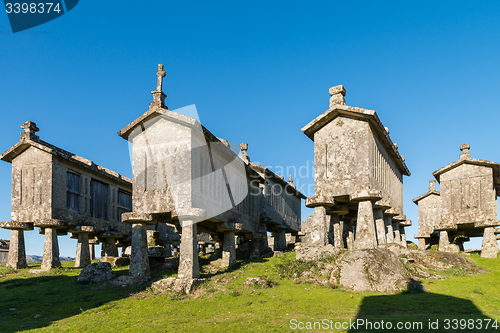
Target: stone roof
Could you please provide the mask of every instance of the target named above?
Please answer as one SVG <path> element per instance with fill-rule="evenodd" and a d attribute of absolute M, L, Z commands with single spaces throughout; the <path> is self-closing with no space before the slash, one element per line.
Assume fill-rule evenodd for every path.
<path fill-rule="evenodd" d="M 124 183 L 131 184 L 132 180 L 111 170 L 96 164 L 92 161 L 67 151 L 39 139 L 39 137 L 33 132 L 39 131 L 35 123 L 27 120 L 21 127 L 25 129 L 25 133 L 21 133 L 21 140 L 1 155 L 0 154 L 0 159 L 7 162 L 12 163 L 12 160 L 32 146 L 33 147 L 46 152 L 55 156 L 58 156 L 69 161 L 69 162 L 74 163 L 110 178 L 120 181 Z"/>
<path fill-rule="evenodd" d="M 368 120 L 370 126 L 380 140 L 395 163 L 401 170 L 403 174 L 409 176 L 410 172 L 398 150 L 397 147 L 390 137 L 388 131 L 383 125 L 378 116 L 374 110 L 365 109 L 338 104 L 334 104 L 326 111 L 317 117 L 308 124 L 302 128 L 302 132 L 308 136 L 314 142 L 314 133 L 316 132 L 339 116 L 346 116 L 364 119 Z"/>
<path fill-rule="evenodd" d="M 435 195 L 440 196 L 440 192 L 438 191 L 430 191 L 412 200 L 414 203 L 418 205 L 418 202 L 427 197 L 431 195 Z"/>
<path fill-rule="evenodd" d="M 194 128 L 201 128 L 205 137 L 211 142 L 220 143 L 229 148 L 224 151 L 231 155 L 233 159 L 236 158 L 240 158 L 230 149 L 226 140 L 218 138 L 213 134 L 196 119 L 170 110 L 165 107 L 152 106 L 150 109 L 137 118 L 119 131 L 118 132 L 119 136 L 129 141 L 131 140 L 135 129 L 139 127 L 144 128 L 145 123 L 158 117 L 163 117 L 167 118 L 171 121 L 177 122 L 186 126 Z M 263 182 L 264 180 L 248 165 L 244 163 L 246 171 L 253 175 L 253 177 L 258 179 Z"/>

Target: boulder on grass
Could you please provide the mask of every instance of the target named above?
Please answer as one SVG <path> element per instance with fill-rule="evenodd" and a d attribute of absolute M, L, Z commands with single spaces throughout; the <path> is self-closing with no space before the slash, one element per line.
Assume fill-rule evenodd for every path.
<path fill-rule="evenodd" d="M 337 270 L 332 271 L 332 275 L 336 274 L 340 276 L 334 277 L 345 287 L 357 291 L 368 291 L 391 292 L 406 289 L 410 280 L 405 275 L 405 269 L 399 259 L 391 250 L 381 248 L 371 249 L 348 251 L 337 260 Z"/>
<path fill-rule="evenodd" d="M 87 266 L 83 268 L 77 280 L 77 283 L 95 283 L 113 279 L 115 275 L 111 268 L 111 264 L 108 262 L 98 262 Z"/>
<path fill-rule="evenodd" d="M 206 280 L 204 279 L 183 279 L 177 278 L 171 277 L 173 278 L 167 278 L 159 280 L 155 282 L 151 285 L 152 290 L 156 292 L 166 293 L 169 292 L 184 293 L 188 294 L 192 291 L 198 286 Z"/>

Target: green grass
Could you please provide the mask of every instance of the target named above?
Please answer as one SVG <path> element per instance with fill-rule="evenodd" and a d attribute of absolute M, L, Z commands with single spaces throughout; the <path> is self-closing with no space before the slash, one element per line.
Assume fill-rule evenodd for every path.
<path fill-rule="evenodd" d="M 425 280 L 421 283 L 429 290 L 425 292 L 404 292 L 396 294 L 368 293 L 355 293 L 338 288 L 334 289 L 311 283 L 297 282 L 292 273 L 305 271 L 306 267 L 293 261 L 294 253 L 289 253 L 284 257 L 243 261 L 229 271 L 219 271 L 205 274 L 207 281 L 191 295 L 163 294 L 152 292 L 148 283 L 139 286 L 104 288 L 103 283 L 83 285 L 75 284 L 80 269 L 71 268 L 72 262 L 63 262 L 63 268 L 35 276 L 26 270 L 15 271 L 0 265 L 0 332 L 26 331 L 36 332 L 290 332 L 290 320 L 311 322 L 329 319 L 336 321 L 346 321 L 359 319 L 397 322 L 422 321 L 426 332 L 429 319 L 441 321 L 441 329 L 434 332 L 462 332 L 463 330 L 443 330 L 443 319 L 480 319 L 485 318 L 500 319 L 500 259 L 483 259 L 476 255 L 471 256 L 475 263 L 488 269 L 485 275 L 463 276 L 452 270 L 440 274 L 450 276 L 447 280 Z M 244 285 L 245 278 L 261 276 L 270 282 L 271 287 Z M 174 275 L 167 272 L 153 271 L 154 279 Z M 127 274 L 128 266 L 114 270 L 119 274 Z M 371 330 L 351 330 L 355 332 L 366 332 Z M 307 332 L 336 330 L 313 330 Z"/>

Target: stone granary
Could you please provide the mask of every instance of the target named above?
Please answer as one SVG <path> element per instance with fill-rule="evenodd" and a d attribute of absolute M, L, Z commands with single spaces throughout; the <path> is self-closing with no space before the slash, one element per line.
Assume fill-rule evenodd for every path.
<path fill-rule="evenodd" d="M 260 201 L 260 218 L 263 228 L 272 233 L 273 251 L 284 251 L 287 247 L 287 236 L 290 240 L 292 236 L 297 236 L 300 230 L 301 204 L 301 200 L 307 197 L 297 190 L 290 175 L 288 181 L 284 181 L 284 176 L 276 174 L 267 167 L 251 162 L 247 152 L 248 148 L 248 144 L 244 143 L 240 145 L 243 161 L 260 175 L 264 181 L 259 184 L 262 195 Z M 268 246 L 267 238 L 261 242 L 261 252 L 265 252 Z"/>
<path fill-rule="evenodd" d="M 419 234 L 414 237 L 418 238 L 422 249 L 427 248 L 435 237 L 439 234 L 439 251 L 450 251 L 463 250 L 463 242 L 472 237 L 483 237 L 481 256 L 488 258 L 496 258 L 499 249 L 496 237 L 500 223 L 497 218 L 497 198 L 500 194 L 500 163 L 470 158 L 469 144 L 464 144 L 460 146 L 462 152 L 458 160 L 432 173 L 440 185 L 440 192 L 436 191 L 432 182 L 428 193 L 413 200 L 419 207 Z M 432 197 L 432 201 L 428 199 Z M 455 245 L 451 245 L 450 241 Z"/>
<path fill-rule="evenodd" d="M 7 240 L 0 240 L 0 264 L 4 264 L 7 263 L 8 259 L 9 243 L 9 241 Z"/>
<path fill-rule="evenodd" d="M 180 279 L 199 278 L 198 247 L 198 233 L 207 233 L 214 242 L 222 243 L 222 259 L 224 267 L 236 263 L 235 235 L 251 243 L 251 253 L 258 256 L 262 241 L 266 241 L 268 225 L 271 231 L 281 235 L 282 231 L 297 232 L 300 213 L 300 196 L 295 189 L 284 193 L 287 184 L 264 168 L 254 170 L 246 153 L 246 145 L 242 145 L 244 153 L 239 157 L 237 147 L 232 146 L 225 140 L 216 137 L 195 118 L 168 110 L 164 102 L 166 96 L 162 89 L 164 73 L 163 65 L 159 65 L 157 75 L 157 89 L 152 92 L 153 98 L 148 111 L 117 133 L 132 144 L 133 176 L 133 211 L 122 216 L 123 221 L 132 224 L 132 240 L 130 276 L 149 276 L 149 264 L 146 258 L 146 226 L 167 223 L 175 225 L 181 234 L 179 274 Z M 278 184 L 280 194 L 275 194 L 270 188 L 272 184 Z M 196 111 L 193 105 L 188 112 Z M 287 199 L 289 195 L 299 199 Z"/>
<path fill-rule="evenodd" d="M 337 247 L 346 247 L 360 249 L 367 249 L 393 242 L 406 246 L 404 227 L 412 225 L 403 213 L 403 176 L 410 175 L 403 156 L 399 153 L 397 145 L 391 140 L 388 129 L 384 127 L 375 111 L 345 105 L 345 90 L 343 85 L 330 88 L 330 108 L 301 129 L 314 143 L 315 189 L 315 195 L 306 200 L 306 206 L 314 209 L 314 215 L 307 220 L 307 244 L 312 247 L 321 247 L 332 243 Z"/>
<path fill-rule="evenodd" d="M 414 235 L 414 239 L 418 239 L 419 245 L 419 249 L 424 250 L 429 248 L 433 245 L 438 244 L 439 236 L 439 232 L 433 228 L 440 223 L 440 217 L 441 201 L 440 192 L 436 190 L 435 180 L 429 180 L 429 188 L 428 192 L 414 199 L 413 202 L 418 205 L 418 234 Z"/>
<path fill-rule="evenodd" d="M 131 180 L 96 164 L 89 160 L 56 147 L 42 140 L 36 134 L 39 130 L 34 122 L 27 121 L 21 127 L 25 132 L 21 134 L 20 141 L 1 155 L 0 159 L 12 164 L 12 200 L 11 221 L 1 222 L 0 227 L 11 230 L 8 266 L 18 268 L 26 267 L 26 259 L 24 239 L 24 231 L 39 227 L 40 233 L 45 235 L 42 269 L 48 269 L 60 266 L 57 236 L 70 232 L 78 236 L 78 242 L 75 266 L 80 267 L 90 264 L 93 240 L 97 236 L 105 249 L 106 255 L 117 256 L 116 239 L 129 239 L 130 226 L 120 222 L 121 214 L 131 210 Z M 89 246 L 89 236 L 92 242 Z"/>

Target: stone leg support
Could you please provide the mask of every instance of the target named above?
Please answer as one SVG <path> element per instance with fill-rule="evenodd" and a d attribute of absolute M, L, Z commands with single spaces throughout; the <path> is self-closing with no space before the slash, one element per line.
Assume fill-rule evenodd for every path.
<path fill-rule="evenodd" d="M 406 248 L 407 248 L 407 243 L 405 231 L 404 226 L 400 226 L 399 229 L 400 229 L 401 245 Z"/>
<path fill-rule="evenodd" d="M 388 244 L 390 243 L 394 243 L 394 233 L 392 221 L 392 217 L 390 216 L 384 216 L 384 222 L 386 229 L 386 240 Z"/>
<path fill-rule="evenodd" d="M 260 256 L 260 245 L 261 241 L 256 240 L 252 240 L 250 244 L 251 247 L 250 258 L 251 259 L 259 258 Z"/>
<path fill-rule="evenodd" d="M 59 256 L 59 251 L 57 235 L 57 230 L 54 228 L 45 228 L 45 233 L 43 255 L 43 260 L 41 266 L 41 270 L 49 270 L 55 268 L 61 267 Z"/>
<path fill-rule="evenodd" d="M 95 245 L 93 244 L 89 244 L 89 251 L 91 260 L 95 260 Z"/>
<path fill-rule="evenodd" d="M 260 253 L 263 254 L 267 252 L 269 247 L 267 236 L 267 227 L 266 223 L 261 223 L 260 226 L 261 231 L 262 231 L 265 236 L 265 238 L 260 241 Z"/>
<path fill-rule="evenodd" d="M 133 223 L 132 226 L 131 253 L 130 262 L 129 275 L 136 277 L 146 277 L 150 276 L 150 268 L 148 255 L 147 236 L 147 225 L 144 223 Z M 106 243 L 107 244 L 109 240 L 107 240 Z"/>
<path fill-rule="evenodd" d="M 171 244 L 168 244 L 168 242 L 165 246 L 165 251 L 167 259 L 168 257 L 172 257 L 172 251 L 171 247 L 172 248 Z"/>
<path fill-rule="evenodd" d="M 395 221 L 394 220 L 392 224 L 393 228 L 394 236 L 394 240 L 393 242 L 401 245 L 401 239 L 399 226 L 399 222 Z"/>
<path fill-rule="evenodd" d="M 285 251 L 286 249 L 286 235 L 285 230 L 281 229 L 279 229 L 276 233 L 274 239 L 274 250 L 277 251 Z"/>
<path fill-rule="evenodd" d="M 118 249 L 116 245 L 116 240 L 113 238 L 107 238 L 105 244 L 105 256 L 116 257 L 118 257 Z"/>
<path fill-rule="evenodd" d="M 82 232 L 78 234 L 77 253 L 76 251 L 75 267 L 80 267 L 82 268 L 86 266 L 91 264 L 91 257 L 89 244 L 88 233 L 84 233 Z"/>
<path fill-rule="evenodd" d="M 418 244 L 419 250 L 426 250 L 427 248 L 427 243 L 425 238 L 420 238 L 418 239 L 419 243 L 419 246 Z"/>
<path fill-rule="evenodd" d="M 376 231 L 377 239 L 378 246 L 387 244 L 385 227 L 385 223 L 383 215 L 383 210 L 378 208 L 374 210 L 374 215 Z"/>
<path fill-rule="evenodd" d="M 449 250 L 450 244 L 449 239 L 448 232 L 444 230 L 443 230 L 439 232 L 439 251 L 444 252 L 450 252 L 450 248 Z"/>
<path fill-rule="evenodd" d="M 182 279 L 191 279 L 200 277 L 200 273 L 198 255 L 197 247 L 198 243 L 197 228 L 197 224 L 192 221 L 188 220 L 186 221 L 182 221 L 182 229 L 180 249 L 180 260 L 179 264 L 178 277 Z M 234 243 L 234 233 L 233 235 L 233 245 Z"/>
<path fill-rule="evenodd" d="M 344 224 L 347 234 L 347 239 L 346 241 L 348 250 L 349 249 L 353 249 L 354 247 L 354 236 L 353 225 L 352 220 L 345 220 Z"/>
<path fill-rule="evenodd" d="M 235 235 L 234 231 L 225 231 L 224 234 L 223 242 L 222 267 L 230 267 L 236 264 L 236 258 L 235 239 Z"/>
<path fill-rule="evenodd" d="M 318 247 L 322 247 L 328 244 L 328 230 L 326 227 L 326 211 L 324 207 L 320 206 L 314 208 L 314 212 L 312 221 L 312 225 L 310 227 L 310 238 L 311 246 Z"/>
<path fill-rule="evenodd" d="M 496 227 L 486 227 L 484 229 L 482 247 L 481 253 L 481 257 L 486 258 L 497 258 L 498 250 L 498 244 L 496 239 L 495 232 Z"/>
<path fill-rule="evenodd" d="M 334 242 L 334 246 L 337 248 L 344 248 L 343 233 L 343 228 L 344 224 L 343 221 L 340 221 L 339 214 L 335 213 L 330 215 L 330 222 L 332 226 L 333 224 Z"/>
<path fill-rule="evenodd" d="M 25 248 L 24 231 L 20 229 L 12 229 L 11 233 L 8 258 L 7 266 L 16 269 L 26 268 L 27 266 Z"/>
<path fill-rule="evenodd" d="M 376 247 L 375 228 L 373 212 L 372 206 L 372 202 L 368 200 L 363 201 L 359 202 L 358 211 L 356 232 L 355 245 L 355 249 L 370 249 Z"/>
<path fill-rule="evenodd" d="M 350 221 L 348 221 L 344 220 L 343 222 L 342 220 L 342 237 L 344 245 L 344 248 L 348 248 L 349 232 L 349 226 L 351 226 Z"/>

